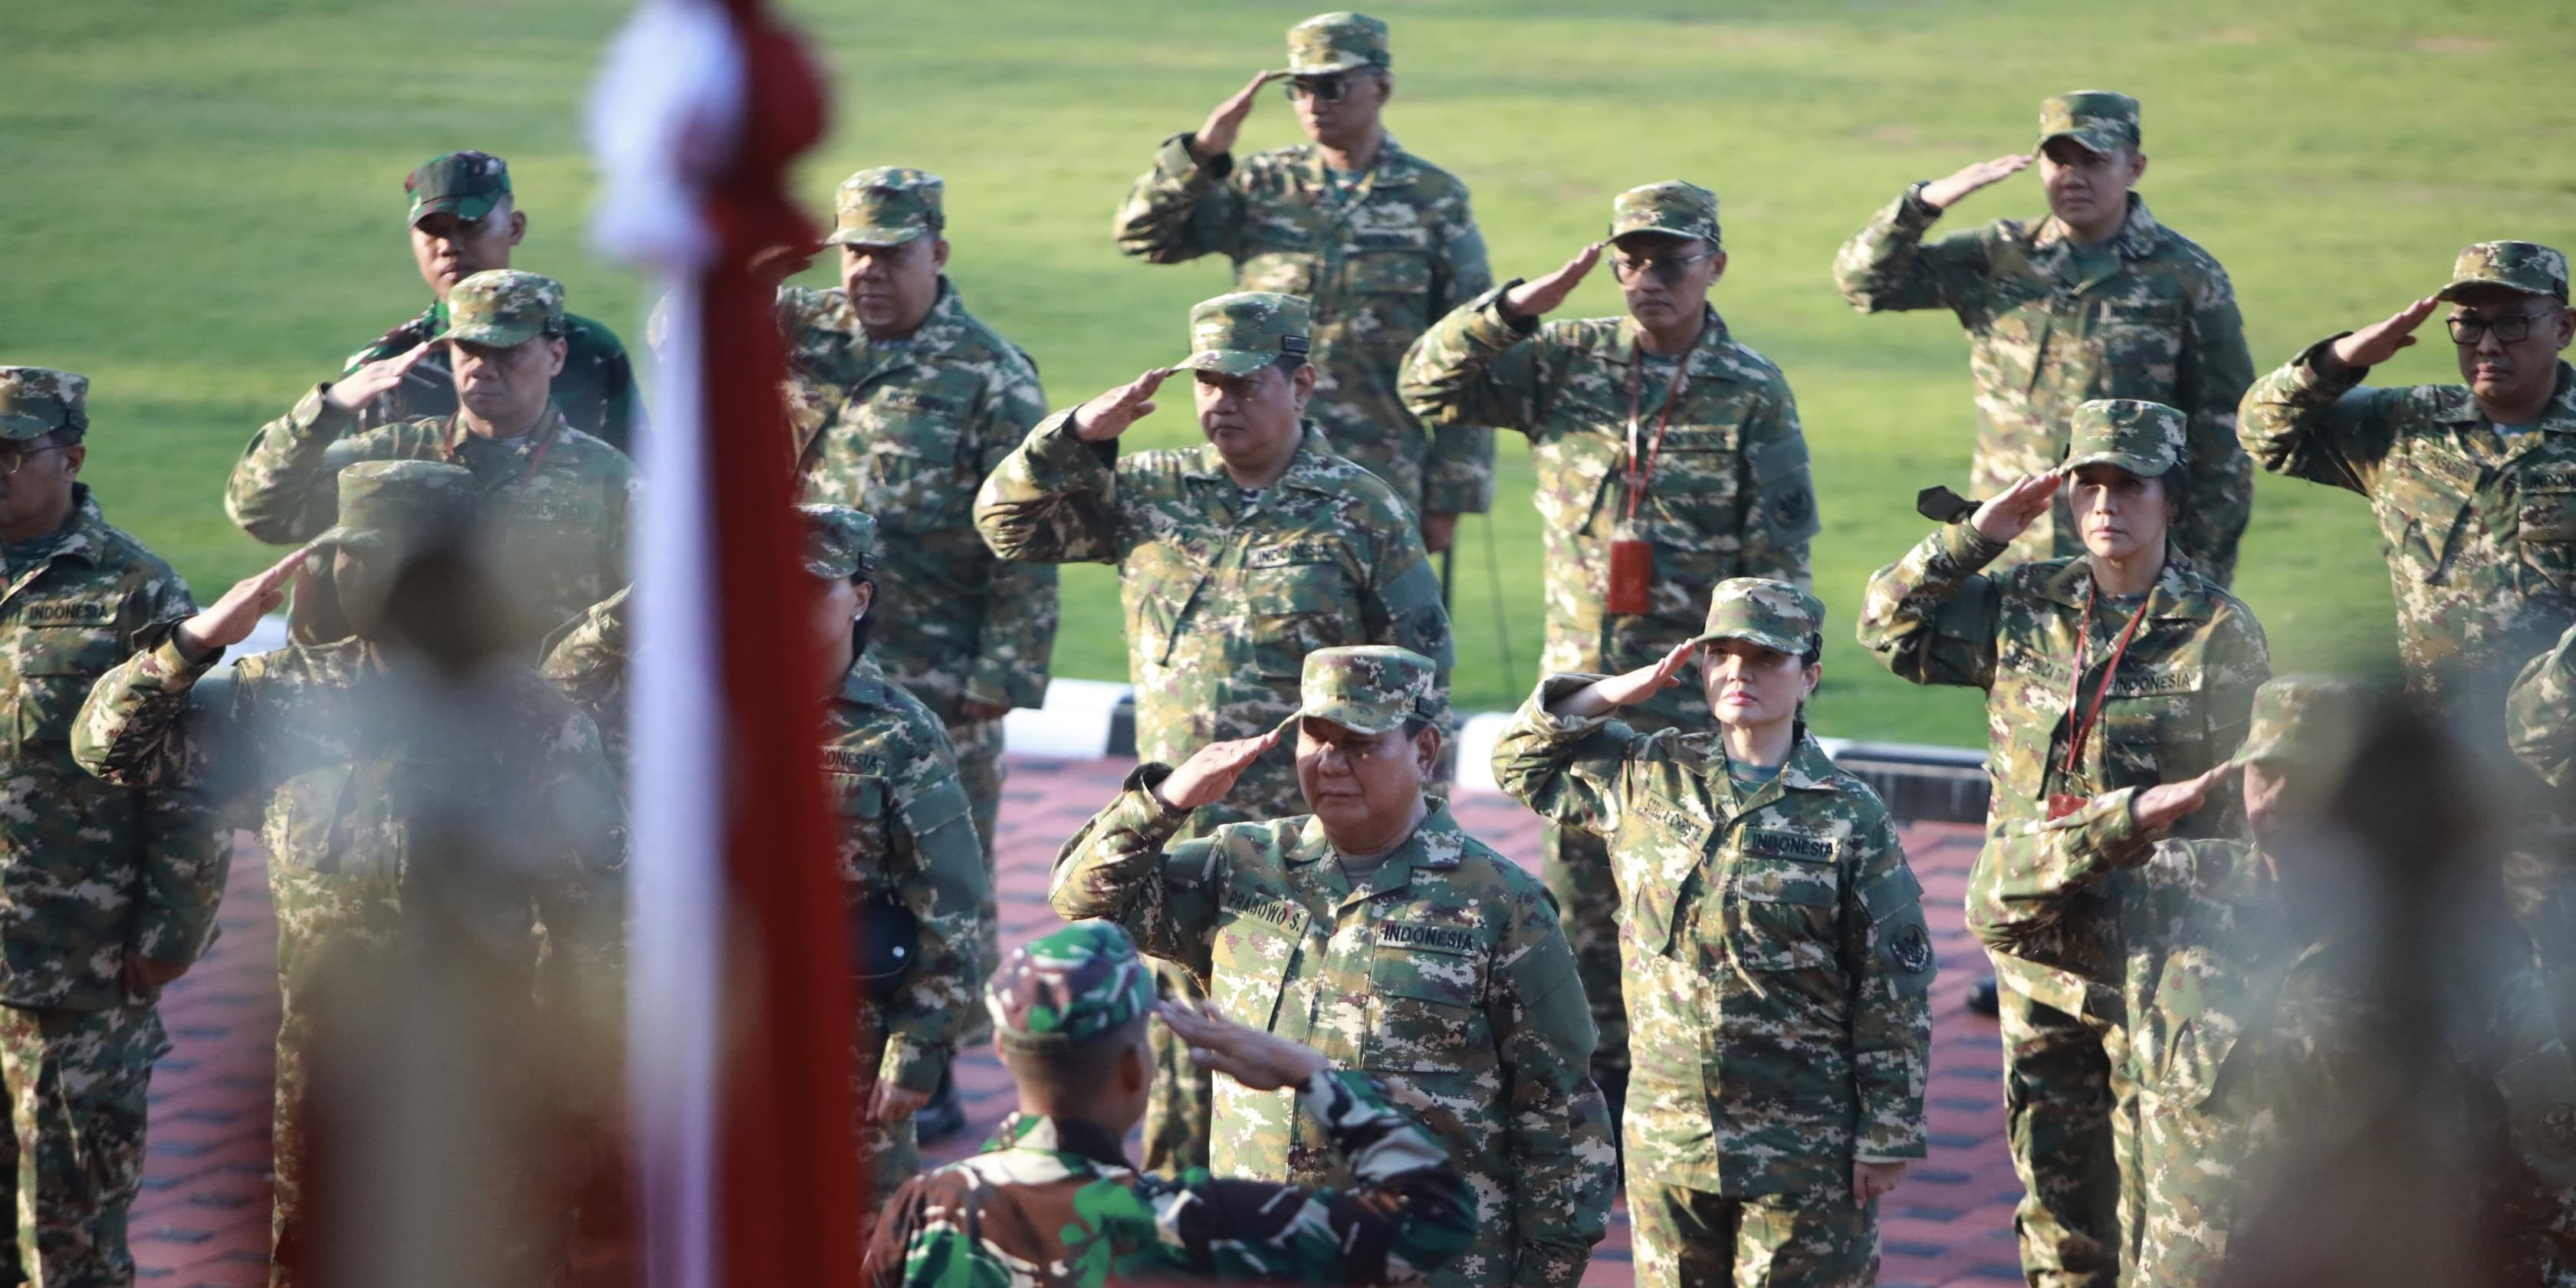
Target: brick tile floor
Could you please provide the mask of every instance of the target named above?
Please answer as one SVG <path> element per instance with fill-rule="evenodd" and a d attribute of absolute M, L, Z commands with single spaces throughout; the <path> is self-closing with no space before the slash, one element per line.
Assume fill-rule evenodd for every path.
<path fill-rule="evenodd" d="M 276 1006 L 273 917 L 261 865 L 248 855 L 235 870 L 222 917 L 224 934 L 209 958 L 170 991 L 163 1011 L 175 1048 L 155 1073 L 145 1189 L 132 1215 L 133 1243 L 144 1282 L 176 1288 L 226 1288 L 266 1281 L 268 1129 Z M 2019 1283 L 2010 1214 L 2019 1194 L 2004 1147 L 1996 1028 L 1963 1010 L 1966 992 L 1985 965 L 1959 918 L 1965 879 L 1978 839 L 1974 828 L 1924 824 L 1906 829 L 1907 850 L 1925 891 L 1942 973 L 1934 991 L 1935 1037 L 1928 1105 L 1932 1153 L 1883 1204 L 1884 1285 L 2001 1288 Z M 1000 902 L 1004 944 L 1024 941 L 1058 922 L 1043 900 L 1049 864 L 1058 844 L 1116 792 L 1128 762 L 1013 761 L 1001 819 Z M 969 1154 L 1012 1105 L 1008 1079 L 987 1051 L 961 1059 L 957 1076 L 973 1128 L 929 1153 L 935 1162 Z M 1457 809 L 1468 830 L 1522 862 L 1535 866 L 1540 828 L 1537 818 L 1501 796 L 1470 796 Z M 1632 1280 L 1625 1215 L 1614 1211 L 1610 1234 L 1596 1250 L 1586 1286 L 1626 1285 Z"/>

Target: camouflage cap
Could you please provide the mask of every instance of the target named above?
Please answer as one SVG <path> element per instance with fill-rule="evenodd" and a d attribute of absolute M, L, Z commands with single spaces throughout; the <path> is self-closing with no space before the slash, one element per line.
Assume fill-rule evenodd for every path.
<path fill-rule="evenodd" d="M 432 344 L 453 340 L 499 348 L 512 347 L 538 337 L 564 334 L 564 290 L 554 279 L 521 270 L 492 269 L 470 275 L 452 287 L 448 302 L 449 326 Z"/>
<path fill-rule="evenodd" d="M 2135 148 L 2141 143 L 2140 104 L 2135 98 L 2113 91 L 2085 90 L 2060 94 L 2043 101 L 2040 113 L 2040 139 L 2035 151 L 2057 138 L 2071 138 L 2096 153 L 2109 154 L 2125 148 Z"/>
<path fill-rule="evenodd" d="M 490 154 L 470 150 L 447 153 L 425 162 L 407 175 L 404 188 L 410 197 L 409 222 L 415 224 L 427 214 L 449 213 L 464 221 L 482 220 L 501 199 L 512 192 L 506 161 Z"/>
<path fill-rule="evenodd" d="M 908 167 L 879 167 L 858 171 L 843 182 L 836 191 L 836 229 L 824 240 L 831 245 L 891 246 L 941 234 L 944 229 L 944 179 L 932 173 Z"/>
<path fill-rule="evenodd" d="M 861 575 L 870 568 L 878 525 L 869 514 L 847 506 L 808 504 L 797 507 L 805 523 L 804 568 L 815 577 L 843 580 Z"/>
<path fill-rule="evenodd" d="M 2360 685 L 2341 677 L 2317 674 L 2292 674 L 2273 677 L 2255 691 L 2245 740 L 2233 758 L 2233 763 L 2294 763 L 2309 768 L 2332 771 L 2350 754 L 2360 731 L 2364 691 Z"/>
<path fill-rule="evenodd" d="M 88 422 L 85 404 L 89 380 L 83 375 L 40 367 L 0 366 L 0 441 L 28 441 L 60 429 L 86 430 Z"/>
<path fill-rule="evenodd" d="M 1189 321 L 1192 353 L 1177 366 L 1235 376 L 1249 376 L 1283 356 L 1306 357 L 1310 352 L 1309 303 L 1304 297 L 1258 291 L 1232 293 L 1201 302 L 1192 309 Z"/>
<path fill-rule="evenodd" d="M 1152 978 L 1128 934 L 1111 921 L 1079 920 L 1012 950 L 998 965 L 985 991 L 985 1003 L 1001 1045 L 1015 1049 L 1041 1051 L 1080 1046 L 1117 1030 L 1151 1009 L 1156 996 Z"/>
<path fill-rule="evenodd" d="M 2182 459 L 2187 421 L 2179 410 L 2159 403 L 2125 399 L 2095 399 L 2081 403 L 2070 420 L 2068 454 L 2061 468 L 2068 471 L 2089 464 L 2111 464 L 2141 478 L 2161 477 Z"/>
<path fill-rule="evenodd" d="M 1369 66 L 1391 67 L 1387 24 L 1376 18 L 1353 12 L 1336 12 L 1316 16 L 1294 26 L 1287 33 L 1289 72 L 1292 76 L 1325 76 Z"/>
<path fill-rule="evenodd" d="M 1364 735 L 1374 736 L 1400 727 L 1408 719 L 1432 715 L 1438 671 L 1433 660 L 1402 647 L 1375 645 L 1319 649 L 1304 658 L 1301 681 L 1301 705 L 1289 719 L 1321 718 Z"/>
<path fill-rule="evenodd" d="M 1714 248 L 1721 245 L 1718 198 L 1712 191 L 1684 181 L 1670 180 L 1635 187 L 1616 196 L 1608 236 L 1613 240 L 1634 233 L 1654 232 L 1702 240 Z"/>
<path fill-rule="evenodd" d="M 2496 241 L 2471 245 L 2462 250 L 2456 259 L 2451 282 L 2436 294 L 2443 300 L 2455 300 L 2458 292 L 2477 286 L 2499 286 L 2524 293 L 2551 297 L 2563 303 L 2568 300 L 2569 278 L 2566 258 L 2560 251 L 2536 243 L 2520 241 Z"/>
<path fill-rule="evenodd" d="M 475 502 L 474 476 L 464 467 L 435 460 L 362 461 L 342 469 L 338 476 L 338 522 L 316 539 L 322 546 L 349 545 L 378 550 L 401 550 L 441 531 L 464 524 Z"/>
<path fill-rule="evenodd" d="M 1741 639 L 1784 653 L 1802 657 L 1820 647 L 1825 607 L 1815 595 L 1791 583 L 1768 578 L 1740 577 L 1727 579 L 1714 588 L 1704 631 L 1691 642 L 1699 644 L 1728 639 Z"/>

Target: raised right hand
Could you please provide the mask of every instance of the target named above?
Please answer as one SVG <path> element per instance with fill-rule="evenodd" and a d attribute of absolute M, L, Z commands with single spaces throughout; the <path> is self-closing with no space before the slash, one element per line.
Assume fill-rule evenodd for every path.
<path fill-rule="evenodd" d="M 1614 707 L 1624 707 L 1649 700 L 1661 691 L 1679 684 L 1679 674 L 1698 648 L 1697 643 L 1686 641 L 1673 648 L 1656 663 L 1595 682 L 1591 687 L 1595 696 Z"/>
<path fill-rule="evenodd" d="M 299 565 L 315 551 L 310 542 L 291 553 L 265 571 L 236 583 L 209 607 L 188 618 L 176 628 L 175 638 L 180 650 L 193 661 L 247 639 L 262 618 L 285 602 L 286 584 Z"/>
<path fill-rule="evenodd" d="M 1522 318 L 1540 317 L 1557 308 L 1599 262 L 1606 243 L 1596 242 L 1585 247 L 1558 269 L 1540 278 L 1525 282 L 1506 293 L 1501 302 L 1505 311 L 1512 316 Z"/>
<path fill-rule="evenodd" d="M 1926 184 L 1920 194 L 1922 200 L 1933 208 L 1945 210 L 1969 194 L 2000 181 L 2030 165 L 2034 157 L 2026 153 L 2015 153 L 1972 164 L 1945 177 Z"/>
<path fill-rule="evenodd" d="M 1992 542 L 2008 543 L 2022 534 L 2049 508 L 2061 482 L 2061 476 L 2052 470 L 2024 477 L 2005 491 L 1980 505 L 1969 521 L 1979 535 Z"/>
<path fill-rule="evenodd" d="M 2438 297 L 2426 297 L 2416 301 L 2385 320 L 2365 327 L 2334 342 L 2332 348 L 2335 358 L 2349 367 L 2361 368 L 2375 366 L 2386 361 L 2397 352 L 2418 342 L 2415 332 L 2439 304 Z"/>
<path fill-rule="evenodd" d="M 1175 368 L 1160 368 L 1146 372 L 1134 381 L 1107 391 L 1078 407 L 1073 415 L 1072 425 L 1077 437 L 1084 441 L 1105 441 L 1115 438 L 1136 421 L 1157 409 L 1152 397 L 1159 386 L 1176 372 Z"/>
<path fill-rule="evenodd" d="M 2131 817 L 2137 829 L 2145 833 L 2159 833 L 2169 829 L 2182 818 L 2201 808 L 2214 788 L 2240 768 L 2236 762 L 2229 760 L 2191 779 L 2142 789 L 2131 800 Z"/>
<path fill-rule="evenodd" d="M 1192 810 L 1223 799 L 1245 769 L 1277 743 L 1283 731 L 1275 729 L 1258 737 L 1210 743 L 1200 748 L 1153 790 L 1157 797 L 1174 810 Z"/>
<path fill-rule="evenodd" d="M 1195 159 L 1204 162 L 1232 150 L 1241 126 L 1248 115 L 1260 90 L 1269 83 L 1288 74 L 1283 68 L 1260 71 L 1240 90 L 1213 109 L 1191 140 L 1189 150 Z"/>
<path fill-rule="evenodd" d="M 411 369 L 443 345 L 423 343 L 404 353 L 365 364 L 328 385 L 324 394 L 325 400 L 344 411 L 356 413 L 397 386 Z"/>

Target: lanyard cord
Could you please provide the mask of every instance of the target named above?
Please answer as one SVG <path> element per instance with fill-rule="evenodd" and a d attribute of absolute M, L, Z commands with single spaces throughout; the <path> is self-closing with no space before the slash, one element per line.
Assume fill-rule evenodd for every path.
<path fill-rule="evenodd" d="M 2083 746 L 2098 722 L 2101 708 L 2116 675 L 2116 671 L 2146 611 L 2153 592 L 2151 588 L 2120 633 L 2105 665 L 2105 672 L 2091 704 L 2071 729 L 2062 771 L 2070 779 L 2076 777 Z M 2081 683 L 2093 614 L 2095 584 L 2088 578 L 2082 618 L 2068 697 L 2068 711 L 2074 713 L 2081 700 Z"/>
<path fill-rule="evenodd" d="M 1640 426 L 1639 416 L 1644 366 L 1641 341 L 1632 341 L 1626 436 L 1626 519 L 1633 521 L 1661 450 L 1673 411 L 1681 398 L 1689 376 L 1689 365 L 1694 351 L 1686 351 L 1677 362 L 1674 377 L 1660 412 L 1653 441 L 1644 454 L 1641 469 L 1639 452 Z"/>
<path fill-rule="evenodd" d="M 558 417 L 531 451 L 528 462 L 519 481 L 522 486 L 538 472 L 557 437 L 562 422 Z M 461 420 L 451 421 L 451 432 L 445 447 L 446 455 L 450 463 L 462 464 L 461 449 L 466 431 L 462 429 Z M 509 509 L 516 510 L 515 496 Z"/>

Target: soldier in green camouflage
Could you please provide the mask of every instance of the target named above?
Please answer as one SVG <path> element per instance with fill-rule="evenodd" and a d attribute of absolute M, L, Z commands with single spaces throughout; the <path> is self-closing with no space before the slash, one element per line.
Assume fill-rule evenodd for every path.
<path fill-rule="evenodd" d="M 1148 761 L 1059 854 L 1050 901 L 1062 916 L 1117 919 L 1147 951 L 1205 978 L 1215 1007 L 1231 1019 L 1315 1046 L 1335 1066 L 1381 1077 L 1397 1103 L 1417 1110 L 1466 1175 L 1477 1202 L 1477 1242 L 1429 1282 L 1449 1288 L 1572 1288 L 1604 1230 L 1615 1158 L 1599 1093 L 1586 1074 L 1594 1033 L 1573 961 L 1546 891 L 1511 862 L 1463 831 L 1442 800 L 1424 794 L 1442 748 L 1438 664 L 1415 651 L 1384 646 L 1323 648 L 1304 659 L 1300 704 L 1271 730 L 1202 747 L 1177 768 Z M 1212 1170 L 1308 1185 L 1345 1185 L 1347 1178 L 1285 1096 L 1220 1084 L 1214 1114 Z M 1272 747 L 1289 742 L 1307 813 L 1229 824 L 1185 841 L 1196 813 L 1224 801 Z"/>
<path fill-rule="evenodd" d="M 1366 15 L 1345 12 L 1317 15 L 1288 31 L 1288 67 L 1263 71 L 1211 113 L 1199 130 L 1167 138 L 1117 214 L 1115 235 L 1122 252 L 1158 263 L 1178 263 L 1216 252 L 1233 261 L 1236 288 L 1306 297 L 1313 306 L 1314 419 L 1335 452 L 1376 473 L 1417 516 L 1429 551 L 1449 550 L 1458 513 L 1488 511 L 1493 495 L 1493 434 L 1482 425 L 1417 423 L 1397 393 L 1402 355 L 1429 323 L 1492 287 L 1486 249 L 1462 181 L 1399 147 L 1380 120 L 1393 86 L 1387 24 Z M 1234 159 L 1233 144 L 1262 87 L 1282 77 L 1310 143 Z"/>
<path fill-rule="evenodd" d="M 304 543 L 332 524 L 336 481 L 352 462 L 410 459 L 444 461 L 465 467 L 474 479 L 483 564 L 499 573 L 510 603 L 508 634 L 532 645 L 548 630 L 603 600 L 629 580 L 625 560 L 627 513 L 634 481 L 631 463 L 618 449 L 572 426 L 548 399 L 551 381 L 562 371 L 567 352 L 562 288 L 550 279 L 514 270 L 493 270 L 460 281 L 447 297 L 450 328 L 433 342 L 309 391 L 289 413 L 261 428 L 233 469 L 224 498 L 229 515 L 252 537 L 276 544 Z M 449 353 L 463 402 L 453 415 L 407 419 L 354 433 L 359 412 L 431 353 Z"/>
<path fill-rule="evenodd" d="M 1833 764 L 1803 725 L 1803 702 L 1821 677 L 1822 602 L 1785 581 L 1735 577 L 1714 588 L 1704 631 L 1673 646 L 1660 659 L 1618 675 L 1550 674 L 1495 745 L 1494 773 L 1503 790 L 1553 821 L 1606 836 L 1617 875 L 1635 1080 L 1628 1085 L 1624 1161 L 1638 1284 L 1872 1285 L 1878 1268 L 1877 1201 L 1926 1150 L 1923 1100 L 1928 1070 L 1934 959 L 1916 884 L 1885 806 L 1868 787 Z M 1642 731 L 1614 715 L 1669 691 L 1695 657 L 1715 727 Z"/>
<path fill-rule="evenodd" d="M 430 349 L 355 413 L 350 431 L 372 429 L 420 418 L 453 416 L 458 408 L 454 371 L 436 341 L 451 328 L 450 293 L 465 278 L 483 271 L 509 268 L 512 251 L 526 234 L 527 215 L 516 208 L 507 166 L 501 158 L 477 151 L 460 151 L 433 158 L 408 175 L 410 243 L 418 270 L 435 297 L 424 313 L 350 355 L 341 374 L 344 381 L 368 366 Z M 549 394 L 572 426 L 628 452 L 641 417 L 628 353 L 615 333 L 593 319 L 564 315 L 565 357 Z"/>
<path fill-rule="evenodd" d="M 2180 499 L 2162 484 L 2182 463 L 2189 419 L 2179 409 L 2132 400 L 2089 400 L 2073 410 L 2066 465 L 2020 480 L 1870 579 L 1858 636 L 1897 675 L 1913 682 L 1984 689 L 1990 730 L 1988 843 L 1971 879 L 1990 882 L 2006 857 L 1995 843 L 2009 825 L 2041 820 L 2103 791 L 2190 779 L 2225 760 L 2241 738 L 2254 690 L 2270 674 L 2266 639 L 2256 618 L 2171 548 Z M 2025 1272 L 2035 1288 L 2109 1287 L 2119 1275 L 2117 1156 L 2128 1147 L 2135 1088 L 2113 1061 L 2124 1026 L 2121 999 L 2083 974 L 2021 955 L 1995 953 L 2006 1061 L 2006 1109 L 2015 1165 L 2027 1192 L 2016 1217 Z M 2064 491 L 2086 554 L 2021 564 L 1985 573 Z M 2101 916 L 2069 914 L 2059 924 L 2069 952 L 2107 951 Z M 2237 810 L 2227 799 L 2196 817 L 2214 835 L 2231 835 Z"/>
<path fill-rule="evenodd" d="M 2547 783 L 2563 792 L 2576 785 L 2576 625 L 2571 625 L 2552 648 L 2526 663 L 2508 692 L 2506 730 L 2513 752 Z"/>
<path fill-rule="evenodd" d="M 388 961 L 428 925 L 474 934 L 485 964 L 536 984 L 529 995 L 560 1006 L 551 1019 L 569 1041 L 597 1018 L 571 1009 L 578 999 L 616 995 L 623 921 L 623 827 L 617 789 L 592 724 L 531 669 L 486 658 L 466 669 L 425 661 L 424 647 L 471 615 L 455 604 L 393 597 L 405 569 L 435 558 L 451 569 L 471 567 L 480 494 L 468 469 L 424 460 L 353 464 L 337 481 L 337 523 L 263 573 L 238 583 L 208 610 L 143 632 L 137 650 L 92 688 L 71 725 L 71 754 L 85 771 L 124 788 L 202 785 L 223 824 L 258 830 L 276 906 L 282 1015 L 278 1039 L 273 1285 L 313 1274 L 323 1251 L 308 1220 L 307 1146 L 301 1134 L 315 1054 L 310 994 L 358 962 Z M 241 659 L 228 677 L 206 680 L 215 663 L 284 600 L 287 580 L 318 555 L 353 635 Z M 504 1067 L 486 1088 L 496 1099 L 536 1071 Z M 536 1174 L 532 1161 L 494 1179 L 508 1187 Z M 505 1255 L 544 1258 L 533 1244 Z"/>
<path fill-rule="evenodd" d="M 1793 395 L 1777 366 L 1736 341 L 1705 297 L 1726 268 L 1716 195 L 1695 185 L 1671 180 L 1631 189 L 1615 198 L 1607 238 L 1535 282 L 1515 282 L 1470 301 L 1433 325 L 1407 356 L 1404 397 L 1427 424 L 1481 423 L 1524 432 L 1535 453 L 1546 558 L 1546 672 L 1616 673 L 1652 665 L 1696 632 L 1714 586 L 1733 576 L 1767 577 L 1809 584 L 1809 541 L 1819 528 L 1808 457 Z M 1557 823 L 1549 831 L 1542 874 L 1562 910 L 1603 1038 L 1593 1073 L 1607 1095 L 1617 1097 L 1630 1068 L 1611 866 L 1601 838 Z M 1540 323 L 1598 263 L 1605 249 L 1630 313 L 1624 317 Z M 1704 728 L 1710 712 L 1685 685 L 1651 695 L 1626 718 L 1636 732 Z M 1652 578 L 1636 600 L 1615 602 L 1612 547 L 1623 538 L 1642 542 Z"/>
<path fill-rule="evenodd" d="M 1143 1112 L 1153 1073 L 1144 1037 L 1155 995 L 1150 975 L 1125 932 L 1110 923 L 1086 920 L 1015 949 L 986 992 L 1000 1055 L 1017 1085 L 1020 1107 L 981 1154 L 915 1179 L 892 1197 L 870 1243 L 861 1279 L 871 1288 L 940 1288 L 965 1282 L 997 1288 L 1105 1288 L 1109 1284 L 1201 1281 L 1373 1285 L 1414 1281 L 1464 1248 L 1473 1231 L 1473 1204 L 1446 1151 L 1365 1074 L 1337 1071 L 1314 1049 L 1210 1013 L 1168 1005 L 1161 1012 L 1198 1058 L 1255 1093 L 1293 1092 L 1298 1113 L 1355 1180 L 1347 1190 L 1316 1190 L 1192 1171 L 1176 1177 L 1142 1174 L 1127 1164 L 1121 1142 Z"/>
<path fill-rule="evenodd" d="M 18 1215 L 32 1239 L 9 1239 L 0 1281 L 60 1285 L 130 1285 L 136 1273 L 127 1238 L 127 1213 L 142 1181 L 149 1082 L 153 1063 L 170 1048 L 156 1011 L 161 988 L 184 973 L 213 939 L 230 846 L 194 786 L 117 787 L 89 778 L 71 758 L 70 725 L 91 685 L 152 630 L 196 611 L 183 580 L 134 537 L 106 523 L 93 490 L 77 478 L 86 460 L 87 378 L 45 368 L 0 366 L 0 555 L 7 577 L 0 598 L 0 675 L 5 675 L 9 734 L 0 781 L 0 1071 L 15 1129 L 0 1136 L 0 1209 Z"/>
<path fill-rule="evenodd" d="M 1437 577 L 1402 502 L 1386 484 L 1331 451 L 1319 427 L 1301 418 L 1315 385 L 1306 301 L 1290 296 L 1244 291 L 1203 302 L 1192 310 L 1190 372 L 1205 448 L 1152 451 L 1117 460 L 1115 438 L 1153 407 L 1152 396 L 1174 369 L 1159 369 L 1044 423 L 986 480 L 974 517 L 990 546 L 1005 559 L 1045 562 L 1099 561 L 1119 567 L 1141 758 L 1175 764 L 1208 743 L 1255 737 L 1294 712 L 1304 656 L 1322 647 L 1376 643 L 1401 645 L 1435 659 L 1444 676 L 1454 649 Z M 1202 823 L 1289 816 L 1300 809 L 1293 758 L 1284 747 L 1253 766 L 1231 799 Z M 1148 1169 L 1205 1164 L 1205 1102 L 1187 1091 L 1149 1120 Z M 1183 1058 L 1165 1042 L 1177 1086 L 1191 1076 Z M 1184 997 L 1193 986 L 1181 972 L 1166 972 L 1166 986 Z"/>
<path fill-rule="evenodd" d="M 2132 188 L 2145 169 L 2136 99 L 2105 91 L 2076 91 L 2043 102 L 2036 153 L 2007 155 L 1910 188 L 1842 247 L 1833 271 L 1842 296 L 1863 312 L 1949 308 L 1968 332 L 1981 433 L 1971 467 L 1972 494 L 1985 497 L 2056 464 L 2066 448 L 2071 413 L 2085 399 L 2151 400 L 2178 408 L 2189 421 L 2184 465 L 2191 508 L 2174 535 L 2176 546 L 2214 586 L 2228 586 L 2252 502 L 2251 465 L 2236 444 L 2236 406 L 2253 374 L 2232 285 L 2220 264 L 2199 245 L 2158 223 Z M 1947 207 L 2037 162 L 2052 213 L 2035 226 L 2004 219 L 1924 246 L 1923 237 Z M 2084 548 L 2062 503 L 2034 524 L 2001 562 L 2074 557 Z"/>

